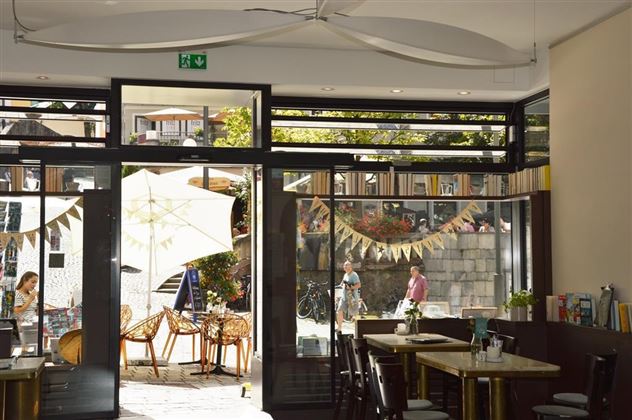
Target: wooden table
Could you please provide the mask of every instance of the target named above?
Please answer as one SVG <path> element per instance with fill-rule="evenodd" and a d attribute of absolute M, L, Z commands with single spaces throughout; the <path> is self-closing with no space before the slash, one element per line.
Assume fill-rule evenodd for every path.
<path fill-rule="evenodd" d="M 416 398 L 417 394 L 414 389 L 412 379 L 412 369 L 415 362 L 414 358 L 416 353 L 421 352 L 458 352 L 469 351 L 470 344 L 464 341 L 459 340 L 436 334 L 421 333 L 414 335 L 380 334 L 367 334 L 363 337 L 367 339 L 368 345 L 375 347 L 390 353 L 399 353 L 403 354 L 403 361 L 408 387 L 408 393 L 410 398 Z M 434 338 L 447 339 L 447 342 L 428 344 L 412 343 L 406 340 L 413 338 Z M 420 385 L 422 381 L 427 382 L 427 368 L 423 367 L 418 370 L 417 383 L 417 388 L 421 389 Z"/>
<path fill-rule="evenodd" d="M 45 357 L 19 357 L 16 362 L 11 368 L 0 370 L 0 395 L 2 398 L 2 411 L 0 414 L 2 419 L 14 419 L 27 420 L 39 418 L 40 400 L 41 376 L 44 366 Z"/>
<path fill-rule="evenodd" d="M 497 420 L 506 419 L 505 394 L 505 378 L 543 378 L 556 377 L 560 375 L 560 367 L 555 365 L 527 358 L 505 353 L 502 356 L 503 362 L 497 363 L 477 361 L 469 352 L 421 352 L 416 355 L 417 363 L 425 367 L 431 367 L 461 378 L 463 389 L 463 420 L 476 420 L 476 403 L 477 377 L 488 377 L 490 386 L 490 402 L 491 420 Z M 421 385 L 421 398 L 428 397 L 428 383 L 424 381 Z"/>

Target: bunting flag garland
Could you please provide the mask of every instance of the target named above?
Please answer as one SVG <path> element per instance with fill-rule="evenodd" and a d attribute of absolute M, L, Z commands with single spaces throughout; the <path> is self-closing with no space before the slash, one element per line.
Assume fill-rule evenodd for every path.
<path fill-rule="evenodd" d="M 29 232 L 28 232 L 24 235 L 30 243 L 31 247 L 35 248 L 36 237 L 36 233 L 33 231 Z"/>
<path fill-rule="evenodd" d="M 66 214 L 64 213 L 57 218 L 57 222 L 65 227 L 70 230 L 70 223 L 68 218 Z"/>
<path fill-rule="evenodd" d="M 351 250 L 361 243 L 360 254 L 364 259 L 370 246 L 375 246 L 376 259 L 378 263 L 384 256 L 390 256 L 397 263 L 401 256 L 410 262 L 412 250 L 421 258 L 423 258 L 423 248 L 427 249 L 432 254 L 435 248 L 445 249 L 444 236 L 457 240 L 456 231 L 462 227 L 466 221 L 475 222 L 472 213 L 483 213 L 473 200 L 457 215 L 441 227 L 440 231 L 431 234 L 420 240 L 412 242 L 398 242 L 390 244 L 375 240 L 357 231 L 351 226 L 340 220 L 335 220 L 335 234 L 339 235 L 336 245 L 336 250 L 346 239 L 351 239 Z M 309 211 L 316 214 L 318 218 L 330 218 L 330 208 L 318 198 L 314 197 Z M 328 224 L 325 224 L 325 232 L 328 228 Z M 72 214 L 69 210 L 67 214 Z"/>

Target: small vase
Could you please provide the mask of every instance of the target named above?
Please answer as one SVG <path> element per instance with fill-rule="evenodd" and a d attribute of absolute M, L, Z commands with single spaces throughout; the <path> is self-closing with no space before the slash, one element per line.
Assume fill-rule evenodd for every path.
<path fill-rule="evenodd" d="M 409 334 L 413 334 L 414 335 L 418 334 L 418 326 L 417 319 L 415 318 L 409 318 L 405 319 L 408 331 Z"/>

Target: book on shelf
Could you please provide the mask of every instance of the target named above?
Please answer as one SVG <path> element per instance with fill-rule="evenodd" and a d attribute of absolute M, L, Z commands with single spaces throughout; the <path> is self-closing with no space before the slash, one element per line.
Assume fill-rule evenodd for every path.
<path fill-rule="evenodd" d="M 620 320 L 618 308 L 619 302 L 617 299 L 614 299 L 611 308 L 611 313 L 613 320 L 611 327 L 613 327 L 610 329 L 617 331 L 621 331 Z"/>
<path fill-rule="evenodd" d="M 631 333 L 630 326 L 630 320 L 628 312 L 629 308 L 627 307 L 629 306 L 624 303 L 619 303 L 617 310 L 619 311 L 620 322 L 621 326 L 621 332 L 627 333 Z"/>
<path fill-rule="evenodd" d="M 567 309 L 566 302 L 567 298 L 566 295 L 559 295 L 558 298 L 558 320 L 561 322 L 567 322 Z"/>
<path fill-rule="evenodd" d="M 558 296 L 552 295 L 554 296 L 546 296 L 546 317 L 547 321 L 556 322 L 560 321 L 559 315 L 558 304 Z"/>
<path fill-rule="evenodd" d="M 592 303 L 592 299 L 589 294 L 588 296 L 579 298 L 580 320 L 580 324 L 584 326 L 593 326 L 593 316 Z"/>

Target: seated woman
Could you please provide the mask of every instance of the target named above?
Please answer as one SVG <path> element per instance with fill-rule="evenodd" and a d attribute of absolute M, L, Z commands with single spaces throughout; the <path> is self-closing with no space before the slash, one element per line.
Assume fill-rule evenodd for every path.
<path fill-rule="evenodd" d="M 33 322 L 37 317 L 37 299 L 38 293 L 35 289 L 38 282 L 38 275 L 31 271 L 27 271 L 22 276 L 16 288 L 14 308 L 14 312 L 20 322 Z"/>

